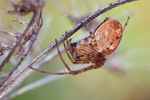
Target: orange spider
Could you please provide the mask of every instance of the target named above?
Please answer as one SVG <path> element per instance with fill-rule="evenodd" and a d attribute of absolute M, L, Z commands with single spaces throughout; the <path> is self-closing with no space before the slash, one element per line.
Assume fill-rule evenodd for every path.
<path fill-rule="evenodd" d="M 85 68 L 73 71 L 70 69 L 63 59 L 61 55 L 57 44 L 57 39 L 56 41 L 55 39 L 58 52 L 61 59 L 68 70 L 70 72 L 58 73 L 52 73 L 43 71 L 30 67 L 30 68 L 39 72 L 48 74 L 61 75 L 70 74 L 75 75 L 92 69 L 96 69 L 99 68 L 105 64 L 106 58 L 104 58 L 112 53 L 113 53 L 118 46 L 122 37 L 122 34 L 129 20 L 129 16 L 123 28 L 122 27 L 120 23 L 116 20 L 109 18 L 107 18 L 96 28 L 94 33 L 92 33 L 85 25 L 85 28 L 89 31 L 90 35 L 84 39 L 78 42 L 70 43 L 71 42 L 71 38 L 68 42 L 67 37 L 67 33 L 65 34 L 67 45 L 67 47 L 63 42 L 65 50 L 69 58 L 73 64 L 84 64 L 91 63 L 93 64 Z"/>

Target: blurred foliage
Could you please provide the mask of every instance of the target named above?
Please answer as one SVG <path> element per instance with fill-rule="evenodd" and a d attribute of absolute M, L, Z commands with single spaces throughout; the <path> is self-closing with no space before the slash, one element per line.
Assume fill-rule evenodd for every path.
<path fill-rule="evenodd" d="M 40 99 L 48 100 L 52 99 L 59 100 L 92 100 L 90 99 L 97 100 L 150 100 L 150 78 L 149 80 L 150 72 L 150 38 L 149 40 L 150 34 L 150 19 L 149 21 L 150 15 L 150 5 L 149 7 L 150 1 L 148 0 L 140 0 L 135 2 L 129 3 L 115 8 L 103 14 L 103 15 L 97 18 L 103 21 L 106 17 L 117 18 L 123 26 L 128 16 L 130 16 L 130 20 L 127 27 L 124 32 L 122 40 L 114 55 L 118 54 L 124 65 L 120 66 L 124 73 L 120 74 L 110 69 L 105 66 L 99 69 L 90 71 L 74 76 L 70 75 L 64 78 L 58 80 L 49 84 L 28 92 L 17 97 L 12 100 L 22 100 L 26 99 L 31 100 L 42 100 Z M 40 33 L 47 32 L 44 40 L 42 45 L 36 45 L 40 47 L 40 53 L 53 43 L 55 38 L 59 39 L 65 32 L 70 30 L 73 26 L 67 17 L 65 13 L 63 13 L 59 7 L 51 0 L 46 0 L 46 3 L 43 12 L 44 27 L 42 29 Z M 8 27 L 9 24 L 19 27 L 15 22 L 11 22 L 10 19 L 15 19 L 20 16 L 14 15 L 10 16 L 9 14 L 1 13 L 0 18 L 0 28 L 5 28 L 12 32 L 16 32 Z M 96 11 L 98 8 L 100 0 L 80 0 L 76 0 L 78 5 L 79 9 L 84 16 L 87 10 L 85 5 L 85 1 L 89 1 L 90 7 L 92 12 Z M 65 67 L 61 62 L 60 58 L 58 57 L 49 63 L 44 66 L 43 70 L 49 70 L 54 72 Z M 41 73 L 36 72 L 31 76 L 27 79 L 25 81 L 21 86 L 22 87 L 46 75 Z M 71 0 L 60 0 L 71 12 L 73 10 Z M 11 9 L 10 5 L 5 1 L 1 1 L 1 7 Z M 117 0 L 101 0 L 104 4 L 102 3 L 103 7 Z M 73 39 L 79 36 L 84 32 L 80 31 L 71 37 Z M 21 17 L 21 20 L 28 21 L 31 15 Z M 68 59 L 67 57 L 65 62 L 70 63 Z M 49 18 L 52 18 L 51 24 L 50 22 Z M 62 55 L 66 58 L 66 53 Z M 126 12 L 126 14 L 123 13 Z"/>

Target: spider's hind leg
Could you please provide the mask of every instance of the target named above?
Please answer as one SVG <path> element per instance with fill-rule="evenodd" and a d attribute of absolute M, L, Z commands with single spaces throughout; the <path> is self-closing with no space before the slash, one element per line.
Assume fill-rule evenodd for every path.
<path fill-rule="evenodd" d="M 124 31 L 128 23 L 130 17 L 128 17 L 126 22 L 123 28 L 123 32 Z"/>

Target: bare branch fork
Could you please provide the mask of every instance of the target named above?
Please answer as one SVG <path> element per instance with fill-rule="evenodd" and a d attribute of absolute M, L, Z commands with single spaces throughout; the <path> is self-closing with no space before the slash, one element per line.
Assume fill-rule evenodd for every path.
<path fill-rule="evenodd" d="M 26 68 L 17 75 L 11 79 L 9 80 L 8 80 L 9 78 L 17 67 L 20 65 L 20 60 L 22 63 L 23 59 L 24 58 L 20 58 L 17 63 L 10 71 L 5 78 L 1 81 L 0 86 L 1 87 L 0 90 L 1 97 L 0 98 L 4 97 L 2 96 L 2 92 L 3 94 L 8 88 L 8 87 L 12 86 L 13 83 L 19 78 L 28 70 L 29 70 L 29 67 L 31 67 L 41 60 L 43 58 L 55 48 L 56 48 L 56 43 L 53 44 L 48 48 L 44 51 L 32 61 L 31 62 Z M 119 0 L 119 1 L 112 3 L 109 5 L 95 12 L 94 13 L 83 20 L 78 24 L 71 30 L 67 32 L 67 38 L 68 38 L 76 32 L 85 25 L 100 15 L 107 11 L 120 5 L 134 1 L 137 1 L 135 0 Z M 10 53 L 5 59 L 2 63 L 1 68 L 2 69 L 9 60 L 10 58 L 13 54 L 16 48 L 19 44 L 18 42 L 17 42 L 13 49 L 12 50 L 14 51 L 10 52 Z M 39 10 L 36 14 L 35 12 L 34 14 L 31 21 L 30 22 L 30 23 L 24 32 L 25 35 L 27 33 L 29 29 L 28 30 L 29 25 L 31 27 L 33 27 L 33 22 L 35 22 L 37 18 L 38 14 L 39 16 Z M 62 36 L 57 42 L 59 46 L 62 42 L 64 42 L 66 37 L 64 36 Z M 34 42 L 36 38 L 35 39 L 36 35 L 34 38 L 34 35 L 32 37 Z M 26 55 L 28 50 L 24 52 Z M 18 41 L 22 41 L 22 39 L 18 40 Z M 33 19 L 34 18 L 36 19 Z M 32 42 L 31 43 L 32 45 Z"/>
<path fill-rule="evenodd" d="M 35 11 L 31 20 L 31 21 L 22 35 L 16 43 L 6 58 L 5 58 L 0 67 L 0 73 L 2 70 L 9 61 L 9 60 L 14 53 L 17 47 L 21 44 L 24 37 L 28 32 L 29 34 L 30 29 L 33 25 L 37 18 L 36 18 L 38 14 L 38 11 L 37 13 L 38 9 L 37 11 Z"/>

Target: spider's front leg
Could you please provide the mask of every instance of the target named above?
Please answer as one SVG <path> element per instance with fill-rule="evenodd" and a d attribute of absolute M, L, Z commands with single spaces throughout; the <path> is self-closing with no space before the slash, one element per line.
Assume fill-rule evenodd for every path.
<path fill-rule="evenodd" d="M 93 46 L 97 46 L 97 41 L 96 41 L 94 33 L 84 24 L 82 23 L 86 29 L 90 34 L 89 38 L 91 38 L 93 42 Z"/>
<path fill-rule="evenodd" d="M 91 38 L 95 39 L 94 38 L 94 35 L 92 31 L 85 25 L 87 24 L 82 23 L 80 24 L 84 24 L 83 25 L 85 28 L 90 34 Z"/>

